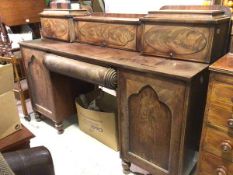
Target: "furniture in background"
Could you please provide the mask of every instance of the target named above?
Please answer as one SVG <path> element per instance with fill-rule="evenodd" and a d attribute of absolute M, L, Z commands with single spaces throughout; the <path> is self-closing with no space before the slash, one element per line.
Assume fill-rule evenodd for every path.
<path fill-rule="evenodd" d="M 4 153 L 2 154 L 5 160 L 13 172 L 17 175 L 55 175 L 53 162 L 52 157 L 48 149 L 42 146 L 38 147 L 36 147 L 28 149 L 21 150 L 10 152 Z"/>
<path fill-rule="evenodd" d="M 39 13 L 46 7 L 45 0 L 1 0 L 0 3 L 0 11 L 1 21 L 6 24 L 4 25 L 11 26 L 15 26 L 24 24 L 35 23 L 40 22 Z"/>
<path fill-rule="evenodd" d="M 131 163 L 138 165 L 152 174 L 161 175 L 187 175 L 196 163 L 196 152 L 199 146 L 209 73 L 208 68 L 209 64 L 213 62 L 228 51 L 228 42 L 230 22 L 229 9 L 223 9 L 216 6 L 210 7 L 167 6 L 168 11 L 156 11 L 143 16 L 120 14 L 102 14 L 66 18 L 60 17 L 64 21 L 73 22 L 71 30 L 75 32 L 76 43 L 70 43 L 69 38 L 65 42 L 48 39 L 29 41 L 20 43 L 32 99 L 33 109 L 37 112 L 53 120 L 59 132 L 62 121 L 71 114 L 75 113 L 74 102 L 74 95 L 78 95 L 81 91 L 91 89 L 90 83 L 107 86 L 112 85 L 112 75 L 104 74 L 102 70 L 116 70 L 117 76 L 118 119 L 121 158 L 123 162 L 124 173 L 129 173 Z M 44 37 L 57 39 L 61 36 L 73 35 L 65 24 L 61 29 L 61 23 L 55 22 L 47 16 L 47 21 L 42 29 L 48 31 Z M 191 15 L 181 8 L 190 10 Z"/>
<path fill-rule="evenodd" d="M 39 23 L 40 21 L 39 13 L 46 7 L 45 0 L 22 0 L 18 1 L 10 0 L 1 0 L 0 3 L 0 11 L 1 23 L 4 23 L 1 26 L 5 36 L 5 40 L 7 40 L 3 42 L 9 42 L 8 47 L 9 47 L 7 52 L 11 53 L 10 57 L 13 57 L 14 54 L 17 53 L 11 61 L 12 64 L 13 62 L 16 83 L 14 89 L 15 95 L 17 99 L 21 101 L 23 112 L 25 119 L 30 120 L 30 116 L 27 111 L 25 100 L 29 97 L 27 83 L 25 79 L 25 75 L 24 70 L 22 66 L 22 61 L 21 57 L 18 53 L 17 49 L 11 49 L 9 38 L 7 37 L 7 33 L 5 29 L 5 25 L 11 27 L 12 31 L 19 33 L 20 26 L 27 24 L 28 24 L 32 27 L 34 35 L 36 38 L 40 37 Z M 7 55 L 3 55 L 1 56 L 5 56 Z"/>
<path fill-rule="evenodd" d="M 207 102 L 205 111 L 205 115 L 202 134 L 202 138 L 200 150 L 200 155 L 198 169 L 198 175 L 211 175 L 215 174 L 220 175 L 231 175 L 233 172 L 233 54 L 229 53 L 210 66 L 210 78 L 208 94 Z"/>
<path fill-rule="evenodd" d="M 30 139 L 34 138 L 34 134 L 30 132 L 27 128 L 22 125 L 22 129 L 2 139 L 0 139 L 0 152 L 4 152 L 15 151 L 21 149 L 30 148 Z"/>
<path fill-rule="evenodd" d="M 1 36 L 0 43 L 0 62 L 12 63 L 14 74 L 14 81 L 16 82 L 14 88 L 14 92 L 16 93 L 20 100 L 22 107 L 23 112 L 25 119 L 30 120 L 30 116 L 28 113 L 26 103 L 26 96 L 25 98 L 26 93 L 24 89 L 26 89 L 25 84 L 23 89 L 21 84 L 23 80 L 21 80 L 23 79 L 19 76 L 23 74 L 23 71 L 20 71 L 20 74 L 19 71 L 20 69 L 18 68 L 20 64 L 21 65 L 20 61 L 21 62 L 18 58 L 14 56 L 13 51 L 11 45 L 13 43 L 11 43 L 7 34 L 7 32 L 6 27 L 4 23 L 1 23 L 0 26 L 0 32 Z"/>

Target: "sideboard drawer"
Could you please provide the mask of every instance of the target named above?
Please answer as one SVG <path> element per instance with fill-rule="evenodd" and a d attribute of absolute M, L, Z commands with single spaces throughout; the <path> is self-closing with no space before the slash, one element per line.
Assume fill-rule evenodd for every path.
<path fill-rule="evenodd" d="M 73 20 L 70 18 L 57 18 L 45 17 L 41 17 L 42 35 L 43 37 L 52 39 L 56 39 L 64 41 L 71 42 L 74 40 L 74 36 L 71 34 L 73 29 Z"/>
<path fill-rule="evenodd" d="M 233 133 L 227 132 L 229 133 L 225 133 L 217 129 L 215 129 L 211 127 L 207 127 L 206 130 L 206 134 L 204 140 L 203 149 L 208 152 L 212 153 L 223 158 L 233 162 Z"/>
<path fill-rule="evenodd" d="M 209 153 L 203 152 L 200 159 L 200 164 L 199 174 L 202 175 L 232 175 L 233 169 L 233 163 L 229 161 L 219 158 Z"/>
<path fill-rule="evenodd" d="M 208 115 L 207 119 L 209 123 L 215 125 L 219 126 L 224 127 L 227 129 L 232 129 L 233 132 L 233 105 L 231 105 L 224 103 L 218 102 L 216 102 L 211 104 L 210 103 L 208 111 Z"/>
<path fill-rule="evenodd" d="M 137 40 L 137 25 L 119 24 L 113 24 L 101 22 L 89 22 L 79 21 L 75 23 L 76 33 L 76 37 L 78 41 L 78 42 L 91 44 L 103 46 L 116 48 L 130 50 L 136 50 Z"/>
<path fill-rule="evenodd" d="M 212 87 L 213 85 L 212 90 L 212 91 L 210 99 L 211 102 L 214 103 L 217 101 L 226 103 L 231 104 L 233 105 L 233 86 L 230 84 L 228 84 L 214 81 Z"/>

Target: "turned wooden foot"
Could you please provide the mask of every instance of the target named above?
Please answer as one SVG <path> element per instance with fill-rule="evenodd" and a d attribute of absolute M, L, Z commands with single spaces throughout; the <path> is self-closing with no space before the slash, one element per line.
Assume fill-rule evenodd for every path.
<path fill-rule="evenodd" d="M 55 127 L 57 130 L 58 134 L 62 134 L 64 132 L 63 123 L 64 122 L 57 122 L 59 123 L 55 123 Z"/>
<path fill-rule="evenodd" d="M 24 118 L 26 121 L 31 121 L 31 116 L 29 115 L 25 115 Z"/>
<path fill-rule="evenodd" d="M 34 115 L 37 122 L 40 122 L 41 120 L 41 114 L 37 112 L 34 112 Z"/>
<path fill-rule="evenodd" d="M 130 169 L 131 163 L 127 161 L 123 160 L 122 161 L 123 173 L 125 174 L 129 174 L 130 173 Z"/>

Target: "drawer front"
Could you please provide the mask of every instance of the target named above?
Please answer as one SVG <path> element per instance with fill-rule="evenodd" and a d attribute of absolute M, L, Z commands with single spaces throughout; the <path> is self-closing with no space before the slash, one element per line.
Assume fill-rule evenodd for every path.
<path fill-rule="evenodd" d="M 223 159 L 215 156 L 209 153 L 203 152 L 200 158 L 199 166 L 198 175 L 232 175 L 233 169 L 233 163 L 229 161 Z"/>
<path fill-rule="evenodd" d="M 145 24 L 143 31 L 143 53 L 146 54 L 158 56 L 168 57 L 186 60 L 191 60 L 199 62 L 204 62 L 208 63 L 209 61 L 211 45 L 210 38 L 212 38 L 212 32 L 210 28 L 204 27 L 183 26 L 171 25 L 150 25 Z"/>
<path fill-rule="evenodd" d="M 56 39 L 65 41 L 69 41 L 68 42 L 73 40 L 73 38 L 70 31 L 72 30 L 73 26 L 71 20 L 72 19 L 68 19 L 52 18 L 41 18 L 42 34 L 43 37 L 48 38 Z"/>
<path fill-rule="evenodd" d="M 207 119 L 209 123 L 215 125 L 220 126 L 233 131 L 233 105 L 228 104 L 219 102 L 214 102 L 209 105 L 208 114 L 208 115 Z"/>
<path fill-rule="evenodd" d="M 214 81 L 212 85 L 212 90 L 210 98 L 210 103 L 220 102 L 225 103 L 231 105 L 233 105 L 233 85 L 231 84 L 227 84 L 222 82 Z"/>
<path fill-rule="evenodd" d="M 76 22 L 75 26 L 76 30 L 76 37 L 79 42 L 81 42 L 98 45 L 129 50 L 136 50 L 137 40 L 137 25 L 119 24 L 104 23 L 96 22 L 88 22 L 78 21 L 80 22 Z"/>
<path fill-rule="evenodd" d="M 229 161 L 233 161 L 233 133 L 227 133 L 220 131 L 217 129 L 209 127 L 207 127 L 203 145 L 203 149 L 206 151 L 223 158 L 229 160 Z"/>

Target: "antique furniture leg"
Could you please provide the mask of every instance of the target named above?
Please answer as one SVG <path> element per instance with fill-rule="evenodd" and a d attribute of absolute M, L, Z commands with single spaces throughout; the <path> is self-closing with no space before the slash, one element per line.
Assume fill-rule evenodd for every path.
<path fill-rule="evenodd" d="M 57 129 L 58 133 L 58 134 L 62 134 L 64 132 L 63 123 L 64 122 L 55 122 L 55 128 Z"/>
<path fill-rule="evenodd" d="M 130 169 L 131 163 L 125 160 L 122 160 L 122 166 L 124 175 L 125 174 L 129 174 L 130 173 Z"/>
<path fill-rule="evenodd" d="M 37 112 L 34 112 L 35 118 L 37 122 L 40 122 L 41 120 L 41 114 Z"/>

